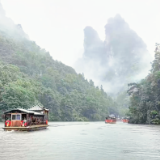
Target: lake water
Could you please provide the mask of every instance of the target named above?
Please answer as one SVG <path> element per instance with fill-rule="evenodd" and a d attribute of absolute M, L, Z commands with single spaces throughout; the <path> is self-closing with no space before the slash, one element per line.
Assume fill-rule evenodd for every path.
<path fill-rule="evenodd" d="M 106 124 L 103 122 L 53 122 L 55 123 L 50 123 L 50 127 L 45 130 L 29 132 L 3 131 L 1 128 L 3 127 L 3 123 L 0 123 L 0 160 L 160 160 L 160 126 L 146 125 L 136 125 L 126 124 L 119 122 L 116 124 Z"/>

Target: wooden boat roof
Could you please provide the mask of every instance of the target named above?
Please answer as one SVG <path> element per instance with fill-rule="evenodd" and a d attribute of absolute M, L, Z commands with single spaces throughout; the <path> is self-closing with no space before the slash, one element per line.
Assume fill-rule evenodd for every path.
<path fill-rule="evenodd" d="M 50 110 L 38 105 L 34 106 L 31 108 L 27 110 L 32 111 L 43 111 L 44 110 L 48 111 Z"/>
<path fill-rule="evenodd" d="M 19 108 L 14 108 L 16 109 L 7 110 L 9 111 L 4 112 L 4 114 L 10 113 L 14 113 L 15 111 L 19 111 L 23 113 L 27 113 L 34 114 L 33 112 L 28 110 Z"/>
<path fill-rule="evenodd" d="M 38 105 L 34 106 L 31 108 L 27 110 L 34 111 L 43 111 L 43 108 Z"/>
<path fill-rule="evenodd" d="M 23 113 L 36 115 L 39 116 L 37 115 L 42 116 L 45 114 L 37 112 L 24 109 L 18 108 L 14 108 L 16 109 L 7 110 L 9 111 L 4 112 L 4 114 L 11 113 L 15 113 L 13 112 L 19 111 Z"/>
<path fill-rule="evenodd" d="M 116 118 L 114 114 L 110 114 L 109 117 L 112 118 Z"/>
<path fill-rule="evenodd" d="M 33 112 L 35 116 L 36 115 L 39 116 L 37 115 L 41 116 L 45 116 L 43 115 L 45 114 L 37 112 Z"/>

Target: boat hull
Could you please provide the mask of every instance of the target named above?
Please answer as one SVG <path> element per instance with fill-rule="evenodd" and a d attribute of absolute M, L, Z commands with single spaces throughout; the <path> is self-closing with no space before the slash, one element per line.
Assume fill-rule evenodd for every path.
<path fill-rule="evenodd" d="M 13 131 L 11 130 L 18 131 L 33 131 L 45 129 L 49 126 L 47 125 L 32 125 L 34 126 L 22 127 L 5 127 L 3 128 L 5 132 L 6 131 Z"/>
<path fill-rule="evenodd" d="M 116 122 L 116 120 L 108 119 L 104 121 L 106 122 L 105 123 L 115 124 Z"/>

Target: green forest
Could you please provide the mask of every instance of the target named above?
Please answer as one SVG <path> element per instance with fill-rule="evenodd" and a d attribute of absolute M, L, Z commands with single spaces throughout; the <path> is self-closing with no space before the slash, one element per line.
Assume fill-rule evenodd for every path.
<path fill-rule="evenodd" d="M 19 107 L 20 108 L 28 108 L 34 105 L 39 104 L 49 109 L 50 109 L 50 120 L 61 121 L 71 121 L 98 120 L 102 120 L 110 113 L 119 113 L 114 102 L 111 97 L 110 97 L 104 92 L 103 87 L 100 88 L 95 86 L 93 81 L 91 79 L 89 82 L 85 79 L 83 74 L 77 74 L 74 69 L 59 62 L 53 60 L 49 53 L 42 49 L 34 42 L 28 40 L 24 38 L 20 41 L 17 41 L 0 32 L 0 98 L 0 107 L 1 113 L 6 110 Z"/>
<path fill-rule="evenodd" d="M 129 109 L 130 123 L 134 123 L 139 124 L 137 123 L 146 124 L 160 124 L 160 49 L 159 51 L 160 45 L 158 44 L 156 44 L 155 56 L 155 60 L 152 63 L 152 67 L 148 76 L 139 83 L 132 83 L 128 84 L 129 88 L 128 91 L 129 96 L 130 94 L 130 105 Z"/>
<path fill-rule="evenodd" d="M 1 11 L 0 34 L 0 112 L 1 118 L 4 111 L 14 108 L 22 108 L 26 109 L 38 104 L 49 109 L 50 111 L 49 117 L 50 121 L 95 121 L 104 120 L 108 114 L 117 114 L 121 113 L 121 111 L 117 106 L 116 102 L 103 90 L 103 86 L 99 87 L 95 86 L 93 80 L 86 80 L 83 74 L 77 74 L 74 69 L 60 62 L 55 60 L 51 57 L 50 53 L 39 47 L 35 42 L 30 40 L 23 30 L 21 25 L 15 25 L 10 19 L 6 17 L 1 7 Z M 122 110 L 122 114 L 126 110 Z"/>
<path fill-rule="evenodd" d="M 106 93 L 102 85 L 99 87 L 94 84 L 93 80 L 87 80 L 84 74 L 78 74 L 73 68 L 53 59 L 49 52 L 37 45 L 36 42 L 30 40 L 20 24 L 16 25 L 12 20 L 6 17 L 4 12 L 0 5 L 0 19 L 1 17 L 0 26 L 0 120 L 2 120 L 2 116 L 4 111 L 15 108 L 22 108 L 26 109 L 38 104 L 39 105 L 48 108 L 50 111 L 49 117 L 50 121 L 98 121 L 103 120 L 110 114 L 114 114 L 117 116 L 129 116 L 130 118 L 129 123 L 136 123 L 160 124 L 160 55 L 159 44 L 156 44 L 155 59 L 152 64 L 152 68 L 148 76 L 138 83 L 128 83 L 135 80 L 135 76 L 141 74 L 143 70 L 147 68 L 148 63 L 147 59 L 143 60 L 143 58 L 148 56 L 148 52 L 144 43 L 138 35 L 134 31 L 130 29 L 128 25 L 119 14 L 118 15 L 110 19 L 105 27 L 106 40 L 104 42 L 100 40 L 96 31 L 90 27 L 86 27 L 84 30 L 84 54 L 82 58 L 79 62 L 79 67 L 86 65 L 90 62 L 94 64 L 98 61 L 99 63 L 97 67 L 103 68 L 103 71 L 100 76 L 102 84 L 107 84 L 110 88 L 110 93 Z M 126 37 L 122 42 L 121 37 Z M 120 22 L 120 28 L 115 28 L 117 27 Z M 129 87 L 127 92 L 127 82 Z M 132 55 L 132 59 L 128 58 Z M 107 37 L 110 37 L 108 42 Z"/>

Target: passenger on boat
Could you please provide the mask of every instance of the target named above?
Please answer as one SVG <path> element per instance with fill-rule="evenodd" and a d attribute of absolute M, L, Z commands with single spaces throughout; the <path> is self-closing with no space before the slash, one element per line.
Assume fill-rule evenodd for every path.
<path fill-rule="evenodd" d="M 11 120 L 12 119 L 8 118 L 7 119 L 5 122 L 5 126 L 7 127 L 11 126 Z"/>
<path fill-rule="evenodd" d="M 27 120 L 24 118 L 21 122 L 21 126 L 26 127 L 27 125 Z"/>

